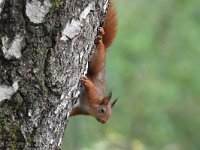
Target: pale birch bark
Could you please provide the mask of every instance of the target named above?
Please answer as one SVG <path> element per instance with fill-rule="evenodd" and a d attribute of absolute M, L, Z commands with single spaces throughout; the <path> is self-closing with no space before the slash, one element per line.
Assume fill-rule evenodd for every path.
<path fill-rule="evenodd" d="M 0 0 L 0 149 L 39 149 L 43 150 L 56 149 L 60 149 L 65 128 L 68 122 L 68 117 L 71 110 L 73 101 L 75 101 L 79 95 L 79 90 L 81 85 L 80 80 L 87 70 L 87 64 L 91 52 L 95 47 L 94 41 L 97 34 L 97 30 L 100 25 L 108 5 L 108 0 Z"/>

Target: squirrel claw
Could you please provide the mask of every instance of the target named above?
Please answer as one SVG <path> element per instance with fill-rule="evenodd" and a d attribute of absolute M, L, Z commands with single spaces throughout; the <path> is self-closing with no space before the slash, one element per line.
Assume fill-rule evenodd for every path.
<path fill-rule="evenodd" d="M 98 30 L 98 35 L 102 36 L 106 33 L 105 32 L 103 27 L 99 27 Z"/>
<path fill-rule="evenodd" d="M 88 76 L 83 76 L 82 79 L 82 83 L 85 88 L 89 90 L 93 87 L 94 87 L 94 84 L 90 81 L 91 80 L 86 77 Z"/>
<path fill-rule="evenodd" d="M 99 44 L 102 39 L 102 36 L 97 36 L 97 37 L 95 41 L 96 44 Z"/>
<path fill-rule="evenodd" d="M 88 79 L 86 76 L 83 76 L 81 80 L 82 83 L 85 84 L 86 84 L 86 83 Z"/>
<path fill-rule="evenodd" d="M 101 39 L 102 41 L 103 36 L 105 33 L 104 29 L 102 28 L 104 27 L 99 27 L 98 29 L 98 33 L 97 37 L 95 41 L 95 43 L 98 43 L 96 44 L 100 43 Z"/>

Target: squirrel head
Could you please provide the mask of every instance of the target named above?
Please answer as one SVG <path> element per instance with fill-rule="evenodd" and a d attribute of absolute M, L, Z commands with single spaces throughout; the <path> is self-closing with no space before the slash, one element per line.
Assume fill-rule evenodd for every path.
<path fill-rule="evenodd" d="M 98 104 L 96 109 L 95 112 L 96 115 L 95 116 L 97 120 L 98 121 L 102 123 L 106 123 L 109 118 L 111 114 L 112 107 L 114 106 L 118 99 L 117 99 L 112 102 L 110 102 L 112 96 L 112 92 L 111 92 L 107 95 L 109 96 L 104 97 L 103 99 L 99 101 L 99 104 Z"/>

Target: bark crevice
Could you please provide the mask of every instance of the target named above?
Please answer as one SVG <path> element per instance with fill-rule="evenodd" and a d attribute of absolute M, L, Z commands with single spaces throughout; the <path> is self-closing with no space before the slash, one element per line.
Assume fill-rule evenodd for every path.
<path fill-rule="evenodd" d="M 38 20 L 31 20 L 32 13 L 27 16 L 27 2 L 29 6 L 39 4 L 37 0 L 31 2 L 28 0 L 6 0 L 3 5 L 0 5 L 2 9 L 0 13 L 0 88 L 3 85 L 15 89 L 13 85 L 17 80 L 18 87 L 9 98 L 3 98 L 0 101 L 0 149 L 60 149 L 63 135 L 73 103 L 79 96 L 79 89 L 81 85 L 80 78 L 86 73 L 89 56 L 95 47 L 94 42 L 98 28 L 105 12 L 104 7 L 107 7 L 107 0 L 91 1 L 93 0 L 79 0 L 73 1 L 69 0 L 42 0 L 39 7 L 42 9 L 47 1 L 51 3 L 51 8 L 43 10 L 48 12 L 43 17 Z M 22 35 L 24 39 L 22 45 L 18 47 L 21 53 L 21 56 L 15 54 L 11 57 L 7 57 L 4 50 L 5 44 L 2 38 L 7 37 L 10 45 L 18 34 Z M 78 31 L 73 25 L 70 29 L 75 30 L 75 34 L 68 33 L 69 28 L 66 28 L 67 24 L 71 24 L 73 19 L 79 22 Z M 68 30 L 66 35 L 64 30 Z"/>

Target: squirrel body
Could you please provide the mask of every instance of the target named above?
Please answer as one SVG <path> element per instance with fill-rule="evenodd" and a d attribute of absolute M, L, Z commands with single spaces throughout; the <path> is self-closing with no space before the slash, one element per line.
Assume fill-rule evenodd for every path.
<path fill-rule="evenodd" d="M 80 97 L 78 101 L 73 108 L 71 112 L 70 116 L 81 115 L 90 115 L 95 117 L 99 122 L 103 123 L 107 122 L 107 121 L 111 114 L 111 110 L 117 100 L 110 102 L 112 94 L 111 92 L 106 96 L 105 88 L 106 84 L 105 73 L 105 62 L 107 49 L 112 43 L 115 37 L 117 30 L 117 17 L 115 9 L 113 8 L 113 4 L 111 3 L 108 9 L 107 13 L 105 17 L 105 22 L 103 27 L 99 28 L 99 33 L 96 40 L 96 48 L 94 52 L 88 65 L 88 70 L 87 75 L 82 78 L 83 89 L 81 89 Z"/>

